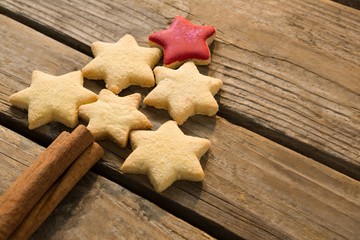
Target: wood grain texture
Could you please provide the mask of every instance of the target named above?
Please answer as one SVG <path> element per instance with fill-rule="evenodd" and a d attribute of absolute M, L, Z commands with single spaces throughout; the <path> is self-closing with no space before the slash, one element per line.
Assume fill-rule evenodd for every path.
<path fill-rule="evenodd" d="M 34 239 L 143 239 L 212 239 L 210 236 L 185 222 L 177 218 L 144 199 L 116 184 L 102 177 L 89 173 L 84 177 L 68 195 L 47 220 L 31 238 Z M 1 157 L 0 170 L 1 176 L 13 176 L 2 178 L 0 185 L 0 194 L 2 194 L 10 185 L 29 165 L 44 149 L 44 148 L 0 125 L 0 159 Z"/>
<path fill-rule="evenodd" d="M 360 183 L 331 169 L 238 126 L 234 125 L 219 117 L 213 118 L 202 116 L 196 116 L 187 121 L 181 128 L 186 134 L 210 139 L 212 146 L 210 152 L 201 160 L 205 173 L 205 179 L 202 183 L 178 182 L 161 194 L 156 194 L 145 176 L 125 175 L 117 170 L 130 152 L 130 148 L 122 149 L 107 141 L 100 143 L 106 150 L 104 160 L 95 168 L 107 177 L 119 182 L 128 188 L 145 196 L 172 213 L 222 239 L 234 239 L 240 237 L 258 239 L 288 238 L 315 239 L 324 238 L 355 239 L 360 234 L 358 226 L 360 222 Z M 15 125 L 27 127 L 26 113 L 11 107 L 7 101 L 9 95 L 24 88 L 30 84 L 30 72 L 35 69 L 42 69 L 52 73 L 56 72 L 64 73 L 87 63 L 90 58 L 5 17 L 1 17 L 2 41 L 7 50 L 0 53 L 0 62 L 11 63 L 0 68 L 1 89 L 0 116 Z M 170 118 L 166 112 L 149 107 L 141 106 L 141 109 L 153 123 L 155 129 Z M 45 139 L 58 134 L 64 126 L 54 123 L 38 129 L 34 132 Z M 121 93 L 125 95 L 138 91 L 145 95 L 150 89 L 132 87 Z M 87 87 L 97 93 L 103 86 L 100 82 L 86 82 Z M 42 52 L 34 55 L 33 52 Z"/>
<path fill-rule="evenodd" d="M 0 6 L 7 9 L 7 13 L 15 18 L 20 16 L 23 21 L 58 39 L 89 54 L 89 44 L 97 40 L 113 42 L 126 33 L 132 33 L 141 44 L 146 44 L 148 34 L 154 31 L 166 28 L 174 16 L 181 15 L 198 24 L 210 24 L 216 26 L 218 33 L 212 48 L 212 62 L 209 66 L 200 68 L 203 72 L 223 80 L 225 84 L 217 96 L 220 103 L 220 115 L 236 123 L 353 177 L 360 180 L 360 46 L 360 12 L 327 0 L 318 1 L 306 0 L 287 1 L 281 0 L 268 0 L 254 2 L 229 0 L 221 2 L 205 0 L 197 1 L 126 1 L 90 0 L 85 3 L 77 0 L 52 2 L 44 1 L 16 1 L 4 0 Z"/>

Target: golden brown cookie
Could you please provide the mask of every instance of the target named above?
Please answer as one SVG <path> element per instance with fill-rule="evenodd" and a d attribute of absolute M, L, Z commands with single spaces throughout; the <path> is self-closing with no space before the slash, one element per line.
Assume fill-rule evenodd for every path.
<path fill-rule="evenodd" d="M 31 86 L 10 96 L 9 100 L 11 104 L 20 108 L 28 109 L 28 113 L 29 129 L 33 129 L 41 126 L 53 121 L 57 121 L 71 128 L 75 127 L 78 123 L 78 109 L 80 105 L 96 101 L 97 95 L 91 91 L 83 87 L 83 78 L 80 71 L 71 72 L 60 76 L 54 76 L 38 71 L 33 71 L 32 76 L 32 81 Z"/>
<path fill-rule="evenodd" d="M 210 141 L 206 139 L 184 135 L 177 125 L 176 121 L 168 121 L 161 126 L 157 131 L 134 131 L 130 133 L 131 144 L 134 151 L 130 154 L 121 167 L 121 171 L 126 173 L 141 174 L 146 174 L 157 192 L 163 191 L 177 180 L 203 181 L 204 173 L 200 164 L 199 160 L 204 153 L 210 148 Z"/>
<path fill-rule="evenodd" d="M 130 131 L 134 129 L 148 129 L 152 127 L 152 125 L 145 115 L 138 110 L 141 100 L 141 95 L 137 93 L 123 97 L 119 97 L 110 91 L 103 88 L 99 94 L 98 100 L 94 103 L 83 105 L 79 108 L 79 116 L 89 122 L 87 127 L 94 136 L 95 140 L 106 139 L 110 139 L 114 141 L 123 148 L 126 147 L 129 134 Z"/>
<path fill-rule="evenodd" d="M 218 79 L 210 77 L 200 74 L 193 62 L 187 62 L 178 69 L 174 70 L 164 67 L 156 67 L 154 71 L 156 78 L 157 86 L 145 97 L 144 102 L 146 104 L 161 109 L 166 109 L 174 120 L 180 125 L 184 123 L 189 117 L 198 114 L 206 115 L 210 116 L 215 115 L 218 110 L 218 105 L 213 96 L 217 93 L 222 86 L 222 81 Z"/>
<path fill-rule="evenodd" d="M 82 69 L 83 76 L 89 79 L 98 80 L 104 80 L 106 84 L 106 88 L 116 94 L 131 85 L 138 85 L 144 87 L 154 87 L 155 82 L 152 70 L 156 63 L 161 59 L 162 53 L 160 49 L 156 48 L 140 47 L 131 35 L 127 34 L 121 38 L 118 42 L 114 43 L 95 42 L 90 46 L 95 57 L 95 58 Z"/>

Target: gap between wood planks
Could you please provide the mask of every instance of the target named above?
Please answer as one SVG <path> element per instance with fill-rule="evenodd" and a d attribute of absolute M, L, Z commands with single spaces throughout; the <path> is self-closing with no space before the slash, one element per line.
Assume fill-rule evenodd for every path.
<path fill-rule="evenodd" d="M 152 202 L 159 206 L 168 212 L 173 214 L 177 217 L 182 219 L 212 236 L 218 239 L 245 239 L 240 236 L 226 228 L 211 220 L 206 218 L 198 213 L 177 203 L 177 202 L 167 198 L 167 197 L 160 194 L 155 195 L 153 191 L 143 185 L 137 184 L 133 184 L 131 180 L 131 176 L 124 175 L 119 173 L 119 171 L 110 164 L 104 162 L 101 164 L 97 163 L 92 169 L 95 173 L 108 179 L 109 180 L 119 184 L 123 187 Z"/>
<path fill-rule="evenodd" d="M 220 103 L 218 115 L 226 119 L 232 123 L 245 128 L 269 139 L 288 148 L 313 159 L 355 179 L 360 181 L 360 167 L 353 162 L 344 162 L 344 160 L 319 148 L 312 146 L 311 144 L 305 143 L 294 137 L 289 136 L 284 133 L 280 132 L 276 129 L 268 128 L 254 121 L 252 118 L 237 112 L 233 113 L 231 110 L 221 106 Z M 68 46 L 87 55 L 92 57 L 90 46 L 64 33 L 35 21 L 27 17 L 12 11 L 4 7 L 0 6 L 0 13 L 5 15 L 31 28 Z M 32 139 L 38 142 L 39 138 Z M 47 144 L 39 142 L 41 144 L 45 146 Z"/>
<path fill-rule="evenodd" d="M 334 1 L 345 5 L 356 9 L 360 10 L 360 0 L 332 0 Z"/>

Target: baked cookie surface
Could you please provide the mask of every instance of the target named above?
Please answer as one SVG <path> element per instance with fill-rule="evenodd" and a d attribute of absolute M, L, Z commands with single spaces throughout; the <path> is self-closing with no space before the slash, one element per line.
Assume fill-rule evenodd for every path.
<path fill-rule="evenodd" d="M 110 139 L 117 143 L 122 148 L 126 147 L 130 131 L 136 129 L 148 129 L 152 127 L 152 125 L 145 115 L 138 110 L 141 100 L 141 96 L 138 92 L 124 97 L 120 97 L 108 90 L 104 89 L 99 94 L 98 100 L 94 103 L 83 105 L 79 108 L 79 116 L 89 122 L 87 127 L 94 136 L 95 140 Z"/>
<path fill-rule="evenodd" d="M 130 138 L 131 144 L 134 151 L 130 154 L 121 167 L 121 171 L 126 173 L 141 174 L 146 174 L 157 192 L 163 191 L 171 185 L 177 180 L 201 181 L 204 177 L 204 173 L 199 161 L 202 155 L 206 153 L 210 147 L 210 141 L 206 139 L 184 135 L 184 134 L 174 121 L 169 121 L 161 125 L 157 131 L 146 131 L 140 130 L 130 132 Z"/>
<path fill-rule="evenodd" d="M 83 76 L 89 79 L 98 80 L 104 80 L 106 84 L 106 88 L 116 94 L 131 85 L 138 85 L 144 87 L 150 87 L 154 86 L 155 82 L 152 69 L 162 56 L 162 52 L 158 48 L 140 47 L 132 35 L 127 34 L 115 43 L 95 42 L 90 46 L 95 57 L 95 58 L 82 69 Z"/>
<path fill-rule="evenodd" d="M 33 71 L 31 86 L 10 96 L 9 100 L 12 105 L 28 110 L 28 115 L 29 129 L 34 129 L 53 121 L 59 122 L 71 128 L 75 127 L 78 123 L 78 109 L 80 105 L 96 101 L 97 95 L 91 91 L 83 87 L 83 78 L 80 71 L 71 72 L 60 76 L 55 76 L 44 73 L 40 71 Z"/>
<path fill-rule="evenodd" d="M 216 29 L 212 26 L 202 26 L 193 24 L 188 20 L 180 16 L 177 16 L 166 30 L 156 32 L 150 35 L 148 39 L 149 46 L 153 46 L 162 48 L 164 52 L 164 66 L 174 68 L 178 67 L 183 63 L 190 60 L 194 62 L 198 65 L 205 65 L 209 64 L 211 59 L 209 46 L 215 37 Z"/>
<path fill-rule="evenodd" d="M 159 109 L 166 109 L 174 120 L 180 125 L 184 123 L 189 117 L 198 114 L 206 115 L 210 116 L 215 115 L 218 110 L 218 104 L 213 96 L 219 91 L 223 84 L 221 80 L 200 74 L 193 62 L 185 62 L 179 69 L 175 70 L 164 67 L 156 67 L 154 70 L 157 86 L 144 98 L 144 103 Z"/>

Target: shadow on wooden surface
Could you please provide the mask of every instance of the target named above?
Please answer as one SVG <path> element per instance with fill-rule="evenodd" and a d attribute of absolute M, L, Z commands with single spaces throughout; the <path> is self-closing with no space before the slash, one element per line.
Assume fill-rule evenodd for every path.
<path fill-rule="evenodd" d="M 360 0 L 332 0 L 341 4 L 343 4 L 350 7 L 360 10 Z"/>

